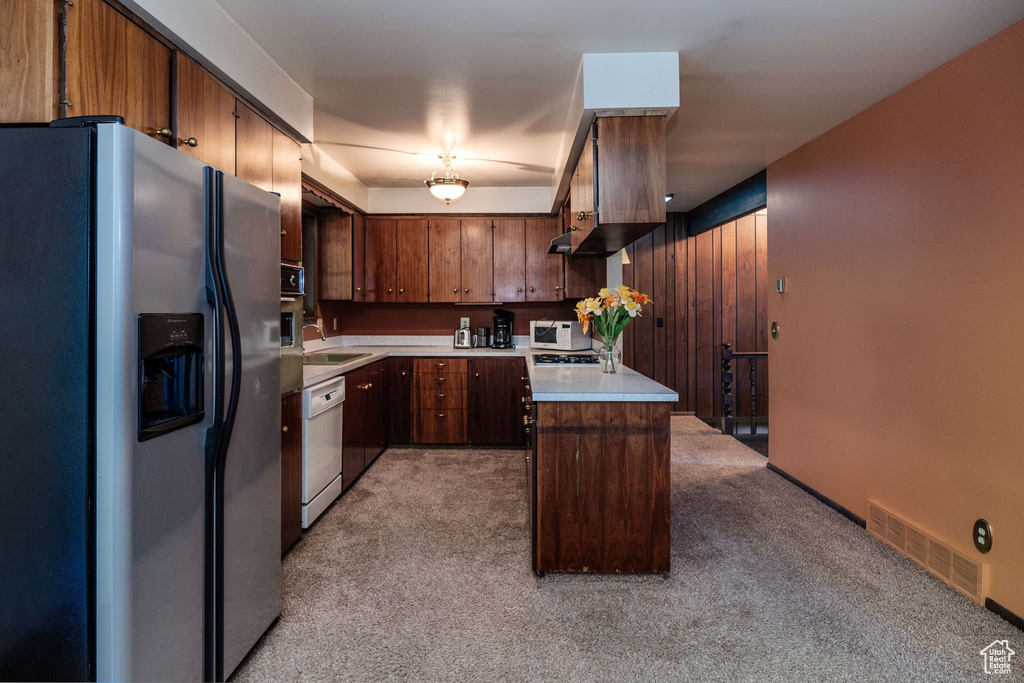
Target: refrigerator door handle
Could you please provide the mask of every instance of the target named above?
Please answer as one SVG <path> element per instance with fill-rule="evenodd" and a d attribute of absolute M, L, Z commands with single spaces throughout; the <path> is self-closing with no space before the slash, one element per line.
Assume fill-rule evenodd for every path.
<path fill-rule="evenodd" d="M 216 287 L 222 295 L 221 302 L 231 338 L 231 355 L 232 361 L 231 388 L 226 413 L 221 423 L 217 449 L 215 480 L 215 553 L 214 566 L 215 570 L 214 665 L 214 681 L 224 681 L 224 555 L 225 473 L 227 453 L 236 416 L 241 386 L 242 362 L 241 338 L 237 313 L 224 263 L 225 227 L 223 183 L 223 172 L 216 171 L 214 177 L 214 209 L 215 213 L 214 230 L 215 235 L 214 270 L 217 280 Z M 221 394 L 223 398 L 224 358 L 222 342 L 220 348 L 219 365 L 217 375 L 221 385 Z M 218 320 L 222 319 L 221 312 L 218 308 L 215 313 Z"/>
<path fill-rule="evenodd" d="M 224 320 L 222 313 L 223 294 L 216 255 L 218 244 L 218 223 L 215 169 L 204 167 L 205 220 L 205 260 L 207 300 L 211 307 L 213 337 L 212 354 L 213 360 L 212 385 L 212 426 L 207 430 L 205 449 L 204 558 L 204 626 L 203 681 L 215 681 L 220 654 L 216 638 L 219 588 L 217 581 L 218 549 L 222 525 L 218 525 L 216 512 L 219 494 L 215 495 L 218 478 L 217 474 L 223 438 L 224 392 L 225 379 Z"/>

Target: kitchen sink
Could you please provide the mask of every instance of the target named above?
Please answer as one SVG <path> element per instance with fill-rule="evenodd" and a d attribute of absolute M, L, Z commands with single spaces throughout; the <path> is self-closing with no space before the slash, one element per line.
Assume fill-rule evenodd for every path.
<path fill-rule="evenodd" d="M 349 353 L 327 352 L 311 353 L 304 357 L 304 363 L 316 365 L 337 364 L 341 364 L 370 355 L 369 353 Z"/>

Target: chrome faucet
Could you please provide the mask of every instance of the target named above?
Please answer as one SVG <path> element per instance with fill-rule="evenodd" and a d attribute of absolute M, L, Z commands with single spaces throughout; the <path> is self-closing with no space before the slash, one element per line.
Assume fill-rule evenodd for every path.
<path fill-rule="evenodd" d="M 323 330 L 320 325 L 311 323 L 309 324 L 305 324 L 302 328 L 303 330 L 309 327 L 315 328 L 319 331 L 321 335 L 322 341 L 326 341 L 326 336 Z"/>

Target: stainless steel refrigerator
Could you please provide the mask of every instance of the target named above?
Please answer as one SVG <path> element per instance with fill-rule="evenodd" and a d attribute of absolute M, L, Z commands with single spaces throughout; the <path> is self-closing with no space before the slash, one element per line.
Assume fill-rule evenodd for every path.
<path fill-rule="evenodd" d="M 46 126 L 0 126 L 0 279 L 8 312 L 0 318 L 0 450 L 0 678 L 19 680 L 224 680 L 280 612 L 280 441 L 279 198 L 121 125 L 111 118 L 88 121 L 68 119 Z"/>

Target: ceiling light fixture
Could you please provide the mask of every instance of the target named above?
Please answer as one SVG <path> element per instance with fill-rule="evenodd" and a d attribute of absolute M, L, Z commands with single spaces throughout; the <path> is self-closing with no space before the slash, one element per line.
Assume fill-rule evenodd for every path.
<path fill-rule="evenodd" d="M 456 158 L 448 153 L 438 155 L 445 168 L 444 175 L 440 177 L 433 173 L 431 179 L 424 181 L 430 192 L 436 197 L 445 201 L 447 206 L 454 199 L 461 197 L 469 186 L 469 182 L 459 177 L 452 167 L 452 160 Z"/>
<path fill-rule="evenodd" d="M 674 197 L 674 193 L 666 193 L 664 198 L 666 203 L 670 202 Z"/>

